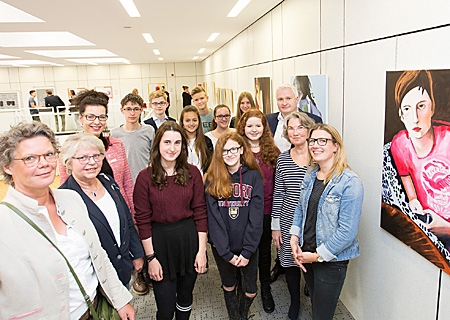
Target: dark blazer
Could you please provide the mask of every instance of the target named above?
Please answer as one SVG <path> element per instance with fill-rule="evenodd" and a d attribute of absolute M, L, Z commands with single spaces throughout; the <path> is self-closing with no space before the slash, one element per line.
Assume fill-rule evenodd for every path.
<path fill-rule="evenodd" d="M 59 96 L 55 95 L 51 95 L 44 98 L 44 102 L 46 107 L 52 107 L 54 112 L 56 113 L 57 112 L 56 107 L 59 106 L 65 106 L 65 103 L 61 100 Z M 63 111 L 66 108 L 59 108 L 58 107 L 59 111 Z"/>
<path fill-rule="evenodd" d="M 277 113 L 273 113 L 266 115 L 267 122 L 268 120 L 269 127 L 272 133 L 272 135 L 274 135 L 278 124 L 278 116 L 280 112 L 275 112 Z M 322 121 L 321 117 L 318 116 L 308 112 L 300 111 L 298 112 L 303 112 L 307 114 L 315 123 L 322 123 Z"/>
<path fill-rule="evenodd" d="M 72 175 L 58 188 L 63 189 L 70 189 L 75 191 L 80 194 L 87 207 L 89 213 L 89 217 L 98 233 L 102 247 L 105 250 L 121 281 L 125 286 L 129 284 L 133 269 L 132 260 L 143 257 L 145 254 L 133 222 L 130 212 L 117 184 L 110 176 L 100 173 L 98 177 L 102 184 L 112 197 L 116 205 L 120 221 L 120 234 L 121 242 L 120 247 L 117 243 L 112 230 L 107 220 L 102 212 L 97 206 L 86 194 L 81 188 Z"/>
<path fill-rule="evenodd" d="M 153 118 L 153 117 L 150 118 L 144 121 L 145 124 L 150 125 L 154 128 L 155 132 L 155 134 L 158 128 Z M 175 121 L 176 123 L 176 119 L 173 118 L 168 116 L 166 121 Z"/>

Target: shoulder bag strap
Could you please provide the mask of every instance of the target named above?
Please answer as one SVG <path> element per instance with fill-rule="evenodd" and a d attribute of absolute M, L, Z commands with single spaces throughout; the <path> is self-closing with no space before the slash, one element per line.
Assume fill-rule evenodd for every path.
<path fill-rule="evenodd" d="M 83 296 L 88 306 L 92 316 L 93 316 L 94 320 L 98 320 L 98 317 L 89 295 L 86 292 L 75 272 L 68 260 L 62 252 L 44 232 L 30 219 L 16 207 L 8 202 L 2 201 L 0 203 L 6 206 L 13 211 L 24 220 L 39 233 L 49 242 L 53 245 L 55 249 L 59 252 L 64 259 L 77 284 L 78 285 Z"/>

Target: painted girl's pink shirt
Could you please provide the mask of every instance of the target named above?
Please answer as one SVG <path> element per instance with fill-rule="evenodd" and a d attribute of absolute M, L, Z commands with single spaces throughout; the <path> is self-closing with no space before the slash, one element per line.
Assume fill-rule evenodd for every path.
<path fill-rule="evenodd" d="M 444 125 L 440 126 L 434 126 L 434 144 L 432 149 L 429 154 L 424 157 L 420 158 L 417 154 L 406 130 L 401 131 L 392 139 L 391 150 L 399 175 L 404 176 L 410 175 L 415 187 L 418 200 L 424 209 L 430 209 L 443 218 L 450 222 L 450 154 L 447 149 L 450 144 L 450 127 Z"/>

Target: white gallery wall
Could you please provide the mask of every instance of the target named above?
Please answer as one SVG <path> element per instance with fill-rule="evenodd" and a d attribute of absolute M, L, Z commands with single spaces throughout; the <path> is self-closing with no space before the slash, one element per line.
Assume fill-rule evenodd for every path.
<path fill-rule="evenodd" d="M 97 86 L 111 86 L 113 95 L 109 103 L 109 113 L 108 126 L 112 128 L 123 123 L 123 117 L 120 111 L 120 101 L 127 94 L 131 92 L 133 88 L 137 88 L 139 93 L 148 104 L 148 84 L 153 83 L 165 83 L 166 90 L 170 93 L 171 102 L 170 115 L 177 118 L 182 108 L 182 86 L 186 85 L 192 88 L 197 85 L 197 68 L 196 63 L 157 63 L 151 64 L 110 65 L 82 66 L 30 67 L 0 68 L 0 92 L 19 92 L 21 105 L 24 114 L 29 117 L 28 106 L 29 91 L 38 88 L 54 88 L 54 94 L 59 95 L 68 106 L 68 89 L 84 88 L 93 89 Z"/>
<path fill-rule="evenodd" d="M 356 319 L 450 319 L 450 277 L 411 249 L 380 228 L 381 182 L 382 153 L 384 128 L 385 88 L 386 71 L 414 69 L 450 69 L 450 2 L 446 0 L 421 1 L 417 0 L 301 0 L 286 0 L 279 5 L 203 62 L 204 81 L 208 83 L 209 96 L 213 96 L 211 83 L 220 88 L 233 88 L 236 97 L 242 91 L 254 92 L 254 77 L 272 77 L 272 110 L 277 111 L 274 94 L 278 85 L 290 82 L 291 76 L 305 74 L 326 74 L 328 78 L 329 123 L 339 129 L 343 136 L 349 161 L 353 169 L 358 172 L 365 186 L 365 197 L 359 235 L 361 247 L 361 256 L 351 262 L 342 294 L 340 298 Z"/>

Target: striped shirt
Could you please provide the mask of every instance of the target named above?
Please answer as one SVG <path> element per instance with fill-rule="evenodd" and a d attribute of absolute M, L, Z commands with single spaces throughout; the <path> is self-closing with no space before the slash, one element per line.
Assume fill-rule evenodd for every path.
<path fill-rule="evenodd" d="M 290 229 L 292 225 L 294 213 L 296 207 L 300 196 L 300 185 L 304 178 L 307 168 L 306 166 L 299 167 L 290 156 L 290 150 L 282 153 L 278 158 L 276 168 L 272 212 L 272 230 L 281 230 L 282 238 L 283 242 L 280 246 L 279 255 L 282 267 L 290 267 L 297 266 L 294 262 L 291 252 L 290 243 Z"/>

